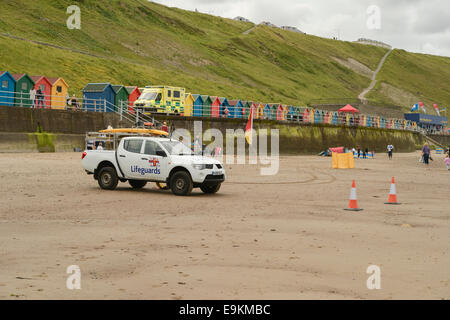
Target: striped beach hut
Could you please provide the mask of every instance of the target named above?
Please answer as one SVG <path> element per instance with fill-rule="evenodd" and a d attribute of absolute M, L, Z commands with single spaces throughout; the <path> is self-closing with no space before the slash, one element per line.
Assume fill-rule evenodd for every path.
<path fill-rule="evenodd" d="M 258 103 L 257 108 L 256 117 L 254 118 L 259 119 L 263 119 L 264 117 L 264 112 L 265 104 L 263 103 Z"/>
<path fill-rule="evenodd" d="M 220 105 L 220 112 L 219 110 L 220 117 L 230 117 L 231 112 L 230 107 L 230 105 L 227 98 L 223 97 L 219 97 Z"/>
<path fill-rule="evenodd" d="M 286 120 L 290 121 L 294 121 L 295 109 L 295 107 L 293 106 L 287 106 L 286 109 L 287 113 L 286 111 Z"/>
<path fill-rule="evenodd" d="M 218 96 L 210 96 L 210 98 L 212 102 L 211 104 L 210 117 L 220 117 L 221 102 Z"/>
<path fill-rule="evenodd" d="M 242 111 L 244 107 L 244 105 L 241 100 L 229 100 L 228 102 L 230 106 L 229 108 L 230 110 L 229 117 L 232 118 L 242 118 Z"/>
<path fill-rule="evenodd" d="M 329 119 L 329 113 L 328 111 L 324 114 L 323 123 L 328 124 L 329 122 L 328 123 Z"/>
<path fill-rule="evenodd" d="M 51 108 L 58 109 L 65 109 L 67 103 L 68 91 L 69 86 L 68 85 L 64 80 L 63 78 L 55 77 L 49 77 L 48 79 L 51 85 Z"/>
<path fill-rule="evenodd" d="M 339 117 L 338 112 L 333 112 L 332 115 L 332 123 L 333 125 L 337 125 L 339 121 Z"/>
<path fill-rule="evenodd" d="M 20 74 L 11 74 L 16 81 L 15 86 L 15 106 L 26 107 L 32 107 L 33 103 L 30 98 L 30 92 L 34 85 L 34 81 L 27 74 L 24 73 Z"/>
<path fill-rule="evenodd" d="M 193 112 L 193 105 L 195 101 L 195 99 L 191 93 L 185 93 L 185 100 L 183 114 L 185 116 L 192 116 Z"/>
<path fill-rule="evenodd" d="M 7 71 L 0 71 L 0 105 L 3 106 L 14 106 L 15 100 L 15 91 L 16 81 L 14 77 Z"/>
<path fill-rule="evenodd" d="M 303 112 L 303 122 L 305 123 L 309 123 L 310 121 L 309 117 L 310 113 L 309 109 L 307 107 Z"/>
<path fill-rule="evenodd" d="M 203 100 L 201 95 L 199 94 L 193 94 L 194 101 L 193 106 L 193 114 L 191 114 L 195 117 L 200 117 L 202 116 L 203 106 Z"/>
<path fill-rule="evenodd" d="M 361 114 L 359 118 L 359 126 L 366 126 L 365 119 L 366 118 L 365 115 Z"/>
<path fill-rule="evenodd" d="M 264 106 L 263 119 L 271 119 L 272 110 L 272 106 L 274 105 L 271 104 L 267 104 Z"/>
<path fill-rule="evenodd" d="M 52 86 L 50 82 L 47 77 L 43 76 L 31 76 L 32 81 L 33 80 L 35 84 L 34 88 L 37 92 L 39 88 L 40 89 L 43 95 L 43 100 L 42 100 L 44 109 L 45 108 L 50 108 L 51 104 L 51 88 Z M 37 95 L 36 97 L 36 107 L 38 103 L 37 99 Z M 39 104 L 39 107 L 41 107 L 41 104 Z"/>
<path fill-rule="evenodd" d="M 320 123 L 321 121 L 321 114 L 320 110 L 317 110 L 317 108 L 314 112 L 314 123 Z"/>
<path fill-rule="evenodd" d="M 248 118 L 250 110 L 253 104 L 253 102 L 251 101 L 242 101 L 243 107 L 241 110 L 241 118 Z M 253 113 L 253 117 L 255 118 L 256 114 L 257 113 Z"/>
<path fill-rule="evenodd" d="M 297 106 L 293 106 L 294 111 L 293 112 L 293 121 L 298 121 L 300 120 L 301 108 Z"/>
<path fill-rule="evenodd" d="M 283 114 L 284 120 L 287 120 L 289 111 L 289 107 L 291 107 L 287 105 L 283 105 Z"/>
<path fill-rule="evenodd" d="M 271 108 L 270 112 L 270 116 L 269 119 L 276 120 L 277 118 L 277 112 L 280 105 L 281 104 L 275 103 L 274 104 L 270 104 Z"/>
<path fill-rule="evenodd" d="M 203 106 L 202 113 L 201 117 L 211 117 L 211 113 L 212 105 L 213 101 L 211 96 L 206 95 L 202 95 Z"/>
<path fill-rule="evenodd" d="M 287 107 L 282 105 L 283 104 L 279 104 L 276 110 L 275 116 L 276 114 L 276 120 L 280 121 L 285 120 L 285 110 L 287 110 Z"/>

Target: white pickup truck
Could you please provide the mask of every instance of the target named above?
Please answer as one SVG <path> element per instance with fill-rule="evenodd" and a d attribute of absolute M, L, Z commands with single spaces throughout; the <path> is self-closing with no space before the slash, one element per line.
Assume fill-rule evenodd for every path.
<path fill-rule="evenodd" d="M 124 182 L 128 181 L 132 188 L 138 189 L 144 187 L 147 182 L 165 183 L 175 195 L 189 195 L 193 188 L 200 188 L 204 193 L 211 194 L 215 193 L 220 189 L 221 183 L 225 181 L 225 171 L 222 164 L 214 159 L 202 156 L 194 155 L 190 148 L 178 141 L 165 138 L 145 137 L 124 137 L 115 150 L 85 150 L 82 155 L 82 166 L 88 174 L 92 174 L 102 189 L 112 190 L 116 188 L 119 181 Z"/>

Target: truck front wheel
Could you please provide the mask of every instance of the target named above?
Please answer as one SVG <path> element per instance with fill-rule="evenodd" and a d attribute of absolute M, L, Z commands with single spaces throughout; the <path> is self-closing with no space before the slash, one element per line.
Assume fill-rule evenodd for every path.
<path fill-rule="evenodd" d="M 221 187 L 221 183 L 217 183 L 219 184 L 208 185 L 204 185 L 200 186 L 200 189 L 206 194 L 213 194 L 219 191 L 220 187 Z"/>
<path fill-rule="evenodd" d="M 105 167 L 100 170 L 100 171 L 98 175 L 98 183 L 101 188 L 107 190 L 113 190 L 117 187 L 118 183 L 118 177 L 115 169 L 111 167 Z"/>
<path fill-rule="evenodd" d="M 144 187 L 147 183 L 146 181 L 140 180 L 129 180 L 129 183 L 133 189 L 140 189 Z"/>
<path fill-rule="evenodd" d="M 175 173 L 174 173 L 170 180 L 170 187 L 172 191 L 173 194 L 180 196 L 185 196 L 190 194 L 192 190 L 193 186 L 193 184 L 192 180 L 190 176 L 187 172 L 183 171 L 179 171 Z"/>

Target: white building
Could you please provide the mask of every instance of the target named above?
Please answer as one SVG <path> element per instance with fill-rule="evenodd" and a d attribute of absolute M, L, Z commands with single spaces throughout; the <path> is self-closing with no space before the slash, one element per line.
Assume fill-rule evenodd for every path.
<path fill-rule="evenodd" d="M 300 30 L 296 27 L 288 26 L 282 26 L 281 29 L 294 32 L 305 34 L 305 33 Z"/>
<path fill-rule="evenodd" d="M 372 45 L 381 47 L 389 49 L 392 49 L 392 46 L 387 44 L 380 41 L 373 40 L 364 38 L 359 38 L 356 42 L 361 44 Z"/>
<path fill-rule="evenodd" d="M 279 27 L 275 25 L 270 22 L 268 22 L 264 21 L 259 24 L 274 28 L 279 28 Z"/>
<path fill-rule="evenodd" d="M 251 24 L 251 21 L 250 20 L 240 16 L 238 16 L 233 19 L 233 20 L 245 22 L 250 22 Z"/>

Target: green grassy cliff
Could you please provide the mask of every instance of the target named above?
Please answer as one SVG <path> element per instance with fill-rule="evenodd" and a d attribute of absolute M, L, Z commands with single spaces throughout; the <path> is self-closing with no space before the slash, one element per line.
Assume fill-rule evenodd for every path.
<path fill-rule="evenodd" d="M 62 77 L 69 83 L 71 93 L 79 94 L 82 87 L 89 82 L 106 82 L 129 85 L 167 84 L 186 87 L 188 92 L 223 96 L 248 100 L 304 105 L 316 99 L 349 97 L 354 99 L 370 83 L 370 79 L 356 69 L 341 63 L 352 59 L 369 69 L 374 70 L 387 49 L 305 35 L 257 25 L 248 35 L 242 33 L 254 26 L 252 24 L 164 6 L 143 0 L 82 0 L 75 2 L 81 8 L 81 30 L 69 30 L 66 26 L 66 8 L 75 1 L 61 0 L 41 0 L 37 1 L 17 0 L 0 2 L 0 33 L 17 36 L 27 40 L 16 39 L 0 34 L 0 70 Z M 382 81 L 368 97 L 378 102 L 409 106 L 414 100 L 415 94 L 427 102 L 435 101 L 444 104 L 450 103 L 450 58 L 436 57 L 395 50 L 388 59 L 386 66 L 379 75 Z"/>

